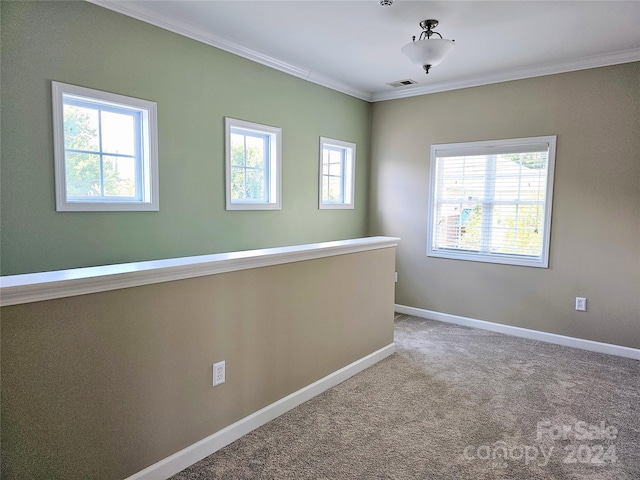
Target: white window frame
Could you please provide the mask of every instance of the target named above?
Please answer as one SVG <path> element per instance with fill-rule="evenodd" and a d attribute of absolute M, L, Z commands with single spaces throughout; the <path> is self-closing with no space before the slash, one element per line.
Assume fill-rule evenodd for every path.
<path fill-rule="evenodd" d="M 319 162 L 319 209 L 354 209 L 355 191 L 355 175 L 356 145 L 355 143 L 324 137 L 320 137 Z M 342 199 L 339 201 L 329 201 L 324 199 L 323 192 L 323 177 L 325 177 L 324 170 L 324 153 L 325 149 L 332 149 L 339 150 L 343 153 L 342 162 L 342 171 L 341 177 Z"/>
<path fill-rule="evenodd" d="M 556 136 L 534 137 L 449 144 L 437 144 L 431 146 L 430 185 L 430 191 L 428 211 L 427 256 L 434 257 L 533 267 L 548 268 L 549 258 L 550 238 L 556 144 Z M 542 144 L 548 144 L 547 178 L 543 213 L 544 211 L 541 257 L 536 257 L 520 255 L 485 252 L 472 252 L 454 249 L 437 249 L 434 245 L 434 235 L 435 201 L 437 185 L 436 170 L 436 157 L 441 156 L 483 155 L 526 152 L 528 148 L 538 147 Z M 487 204 L 494 205 L 490 199 Z"/>
<path fill-rule="evenodd" d="M 281 128 L 225 117 L 225 176 L 226 210 L 281 210 L 281 201 L 282 130 Z M 266 165 L 266 185 L 267 197 L 266 201 L 260 202 L 249 199 L 244 200 L 232 199 L 231 192 L 231 138 L 232 128 L 256 133 L 269 138 L 269 150 Z"/>
<path fill-rule="evenodd" d="M 52 100 L 56 198 L 56 211 L 159 211 L 159 202 L 157 114 L 157 104 L 154 102 L 79 86 L 52 81 Z M 136 137 L 139 147 L 136 157 L 137 167 L 140 177 L 140 196 L 135 199 L 111 198 L 103 196 L 92 199 L 88 197 L 80 197 L 72 198 L 67 195 L 67 181 L 65 165 L 64 112 L 64 98 L 80 100 L 99 106 L 138 113 L 140 117 L 140 129 Z M 98 151 L 101 156 L 107 152 Z"/>

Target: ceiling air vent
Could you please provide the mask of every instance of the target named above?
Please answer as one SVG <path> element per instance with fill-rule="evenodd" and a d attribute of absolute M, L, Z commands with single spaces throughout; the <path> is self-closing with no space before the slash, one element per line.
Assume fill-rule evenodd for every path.
<path fill-rule="evenodd" d="M 403 80 L 387 83 L 387 85 L 388 85 L 395 88 L 411 85 L 417 84 L 417 82 L 413 80 L 409 79 L 405 80 Z"/>

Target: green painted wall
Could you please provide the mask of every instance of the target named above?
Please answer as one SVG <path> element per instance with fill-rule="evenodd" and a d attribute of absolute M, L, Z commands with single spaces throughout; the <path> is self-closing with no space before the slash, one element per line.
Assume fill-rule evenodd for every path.
<path fill-rule="evenodd" d="M 2 2 L 1 50 L 1 271 L 3 275 L 295 244 L 366 236 L 367 218 L 370 104 L 294 77 L 86 2 Z M 157 101 L 159 122 L 160 212 L 55 212 L 51 100 L 51 80 Z M 281 211 L 248 212 L 224 210 L 224 116 L 281 127 L 283 131 L 283 207 Z M 357 143 L 356 209 L 345 211 L 320 211 L 317 206 L 318 145 L 320 135 Z"/>

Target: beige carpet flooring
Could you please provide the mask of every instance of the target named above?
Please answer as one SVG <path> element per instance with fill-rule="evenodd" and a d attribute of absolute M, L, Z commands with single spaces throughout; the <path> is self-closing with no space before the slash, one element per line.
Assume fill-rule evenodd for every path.
<path fill-rule="evenodd" d="M 640 362 L 397 314 L 395 338 L 397 353 L 258 429 L 173 477 L 177 480 L 196 479 L 529 479 L 640 480 Z"/>

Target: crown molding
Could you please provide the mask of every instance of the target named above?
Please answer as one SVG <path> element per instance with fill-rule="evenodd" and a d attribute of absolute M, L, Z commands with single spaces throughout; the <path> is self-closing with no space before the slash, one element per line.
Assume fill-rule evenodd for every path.
<path fill-rule="evenodd" d="M 384 90 L 373 92 L 364 91 L 305 67 L 301 67 L 261 53 L 189 24 L 167 16 L 148 11 L 136 4 L 115 0 L 85 0 L 88 2 L 156 26 L 180 35 L 189 38 L 316 84 L 368 102 L 374 102 L 405 98 L 504 82 L 626 63 L 640 61 L 640 48 L 584 57 L 566 61 L 554 62 L 514 69 L 510 69 L 485 75 L 480 75 L 456 81 L 446 81 L 425 85 L 412 86 L 391 91 Z"/>
<path fill-rule="evenodd" d="M 148 11 L 136 4 L 114 0 L 85 0 L 90 3 L 125 15 L 222 50 L 313 83 L 369 102 L 372 100 L 372 94 L 358 89 L 337 80 L 315 72 L 308 68 L 297 66 L 279 59 L 266 55 L 194 26 L 171 17 Z"/>
<path fill-rule="evenodd" d="M 510 81 L 582 70 L 632 62 L 640 61 L 640 47 L 627 50 L 579 58 L 567 61 L 548 63 L 539 65 L 507 70 L 486 75 L 477 76 L 458 81 L 448 81 L 427 85 L 411 86 L 401 89 L 373 93 L 371 102 L 374 102 L 405 98 L 467 88 Z"/>

